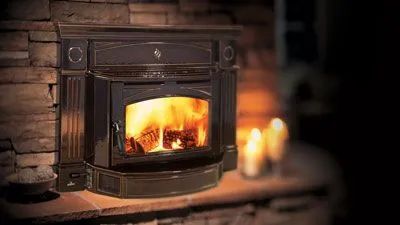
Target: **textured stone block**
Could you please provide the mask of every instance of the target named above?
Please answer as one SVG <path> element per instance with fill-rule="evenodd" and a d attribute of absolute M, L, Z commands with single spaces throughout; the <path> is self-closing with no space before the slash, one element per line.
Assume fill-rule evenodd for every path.
<path fill-rule="evenodd" d="M 59 62 L 57 53 L 58 51 L 59 45 L 56 43 L 30 43 L 29 48 L 29 56 L 31 64 L 31 65 L 36 66 L 51 67 L 55 67 L 59 66 Z"/>
<path fill-rule="evenodd" d="M 0 165 L 1 167 L 6 166 L 10 166 L 14 165 L 15 156 L 15 152 L 11 150 L 7 151 L 0 152 Z"/>
<path fill-rule="evenodd" d="M 106 0 L 106 2 L 111 3 L 119 3 L 123 4 L 124 3 L 128 3 L 128 0 Z"/>
<path fill-rule="evenodd" d="M 224 11 L 232 11 L 232 9 L 234 6 L 234 4 L 225 4 L 222 2 L 218 3 L 217 1 L 212 1 L 210 2 L 209 3 L 209 8 L 212 13 Z"/>
<path fill-rule="evenodd" d="M 275 39 L 274 31 L 274 27 L 272 26 L 267 26 L 249 25 L 243 27 L 243 30 L 238 41 L 238 46 L 241 48 L 249 48 L 253 47 L 262 48 L 272 48 L 274 45 L 274 37 Z"/>
<path fill-rule="evenodd" d="M 137 223 L 137 225 L 159 225 L 156 219 L 155 220 L 143 222 Z"/>
<path fill-rule="evenodd" d="M 19 114 L 28 114 L 43 113 L 47 113 L 52 111 L 53 101 L 52 97 L 49 93 L 49 86 L 46 84 L 9 84 L 5 85 L 0 85 L 0 93 L 3 93 L 0 97 L 0 112 L 2 116 L 6 115 Z"/>
<path fill-rule="evenodd" d="M 183 215 L 180 216 L 164 218 L 158 218 L 157 221 L 158 225 L 169 225 L 182 224 L 182 223 L 184 219 Z"/>
<path fill-rule="evenodd" d="M 4 9 L 5 14 L 4 16 L 9 19 L 32 20 L 43 20 L 50 19 L 50 15 L 49 0 L 12 0 L 14 1 L 10 1 L 6 2 L 8 3 L 5 10 Z"/>
<path fill-rule="evenodd" d="M 183 224 L 184 225 L 207 225 L 207 221 L 204 217 L 204 219 L 197 220 L 193 220 L 189 219 L 184 221 Z"/>
<path fill-rule="evenodd" d="M 274 23 L 274 14 L 272 10 L 272 8 L 267 7 L 261 4 L 257 5 L 258 4 L 241 4 L 234 7 L 233 12 L 236 19 L 237 23 L 242 24 L 261 24 L 265 25 L 266 24 L 273 25 Z"/>
<path fill-rule="evenodd" d="M 20 51 L 27 50 L 28 48 L 28 32 L 19 31 L 17 32 L 2 32 L 0 36 L 0 50 L 15 51 Z"/>
<path fill-rule="evenodd" d="M 29 114 L 25 115 L 13 114 L 0 117 L 0 122 L 17 121 L 43 121 L 56 120 L 58 119 L 55 112 L 50 112 L 52 113 L 36 114 Z"/>
<path fill-rule="evenodd" d="M 271 209 L 278 211 L 287 211 L 304 210 L 310 208 L 317 200 L 314 196 L 310 195 L 308 196 L 307 195 L 303 196 L 289 197 L 284 198 L 284 197 L 271 200 L 270 205 L 269 205 Z"/>
<path fill-rule="evenodd" d="M 225 217 L 213 218 L 209 218 L 207 221 L 207 225 L 224 225 L 235 224 L 233 223 L 234 217 L 230 216 L 232 217 Z"/>
<path fill-rule="evenodd" d="M 8 138 L 15 139 L 43 137 L 55 137 L 56 129 L 56 121 L 17 121 L 11 121 L 7 123 L 0 123 L 0 138 Z"/>
<path fill-rule="evenodd" d="M 10 140 L 0 140 L 0 151 L 2 151 L 12 149 L 12 146 Z"/>
<path fill-rule="evenodd" d="M 267 69 L 271 67 L 276 67 L 276 58 L 275 51 L 269 49 L 261 48 L 247 48 L 243 55 L 241 56 L 243 57 L 242 62 L 244 67 L 249 68 L 256 68 L 260 69 L 265 68 Z"/>
<path fill-rule="evenodd" d="M 332 224 L 332 215 L 327 206 L 321 205 L 322 206 L 312 208 L 307 210 L 303 210 L 298 212 L 281 212 L 268 209 L 261 208 L 257 210 L 254 221 L 253 225 L 269 225 L 282 224 L 305 225 L 325 225 Z"/>
<path fill-rule="evenodd" d="M 232 23 L 232 21 L 229 15 L 221 13 L 217 14 L 207 15 L 209 14 L 177 14 L 171 13 L 173 14 L 168 14 L 167 20 L 168 24 L 175 25 L 228 25 Z"/>
<path fill-rule="evenodd" d="M 240 70 L 240 80 L 239 88 L 240 86 L 239 92 L 248 90 L 248 88 L 260 87 L 264 87 L 266 89 L 272 90 L 276 90 L 278 81 L 277 78 L 277 70 L 274 68 L 249 68 L 247 67 Z"/>
<path fill-rule="evenodd" d="M 27 31 L 31 30 L 46 31 L 55 31 L 55 25 L 53 22 L 41 21 L 23 21 L 13 20 L 10 20 L 6 21 L 0 21 L 0 26 L 2 30 L 12 30 L 12 31 L 16 30 Z"/>
<path fill-rule="evenodd" d="M 175 12 L 178 10 L 178 6 L 177 4 L 163 3 L 129 3 L 129 8 L 130 12 L 135 12 L 133 13 L 142 12 L 152 13 L 169 12 Z"/>
<path fill-rule="evenodd" d="M 29 38 L 31 41 L 44 42 L 54 42 L 58 41 L 58 37 L 56 32 L 40 31 L 30 31 L 29 34 Z"/>
<path fill-rule="evenodd" d="M 53 68 L 43 67 L 10 67 L 8 68 L 0 68 L 0 84 L 9 83 L 46 83 L 44 84 L 51 83 L 57 83 L 57 70 Z"/>
<path fill-rule="evenodd" d="M 181 12 L 189 13 L 206 12 L 210 10 L 210 5 L 209 0 L 199 0 L 195 1 L 191 0 L 180 0 L 179 3 L 179 8 Z"/>
<path fill-rule="evenodd" d="M 23 139 L 19 139 L 13 140 L 13 144 L 16 152 L 19 153 L 24 153 L 45 152 L 49 152 L 58 150 L 55 137 L 51 137 L 49 138 L 39 138 Z"/>
<path fill-rule="evenodd" d="M 7 61 L 7 60 L 12 63 L 12 61 L 24 60 L 28 60 L 29 55 L 27 51 L 0 51 L 0 61 Z"/>
<path fill-rule="evenodd" d="M 14 66 L 18 67 L 19 66 L 23 67 L 31 65 L 30 64 L 30 63 L 29 59 L 0 59 L 0 65 L 1 67 L 6 66 L 6 67 L 9 66 Z"/>
<path fill-rule="evenodd" d="M 28 59 L 29 56 L 27 51 L 0 51 L 0 59 L 13 59 L 17 60 L 20 59 Z"/>
<path fill-rule="evenodd" d="M 54 165 L 59 162 L 58 161 L 58 153 L 55 152 L 51 153 L 46 153 L 26 154 L 17 154 L 16 157 L 16 166 L 22 168 L 20 167 L 25 167 L 43 165 Z"/>
<path fill-rule="evenodd" d="M 211 219 L 218 218 L 228 218 L 233 215 L 239 215 L 250 214 L 256 211 L 254 205 L 250 204 L 245 204 L 247 205 L 233 206 L 235 207 L 229 206 L 221 208 L 203 210 L 201 211 L 192 211 L 192 214 L 187 218 L 193 220 L 197 220 L 203 218 Z"/>
<path fill-rule="evenodd" d="M 0 66 L 29 66 L 29 55 L 27 51 L 0 51 Z"/>
<path fill-rule="evenodd" d="M 253 84 L 248 86 L 245 90 L 240 91 L 238 94 L 238 102 L 237 106 L 238 116 L 266 115 L 274 115 L 277 111 L 279 103 L 277 99 L 276 92 L 266 89 L 262 86 Z"/>
<path fill-rule="evenodd" d="M 232 223 L 233 224 L 249 225 L 253 225 L 254 219 L 254 217 L 250 215 L 245 214 L 241 214 L 237 215 L 236 213 L 236 216 L 234 216 Z M 233 215 L 235 215 L 234 213 Z"/>
<path fill-rule="evenodd" d="M 116 4 L 94 3 L 73 2 L 61 1 L 51 1 L 51 16 L 53 21 L 77 22 L 82 23 L 88 22 L 103 23 L 110 23 L 129 24 L 129 12 L 127 4 Z"/>
<path fill-rule="evenodd" d="M 162 13 L 133 13 L 135 14 L 130 14 L 130 23 L 133 24 L 138 24 L 147 25 L 151 24 L 154 25 L 159 25 L 166 24 L 167 20 L 166 14 Z"/>
<path fill-rule="evenodd" d="M 127 0 L 90 0 L 90 2 L 99 3 L 116 3 L 114 4 L 120 3 L 118 4 L 126 3 L 129 1 Z"/>
<path fill-rule="evenodd" d="M 0 166 L 0 186 L 4 186 L 8 185 L 8 182 L 6 181 L 6 177 L 11 174 L 15 172 L 15 168 L 14 164 L 11 166 Z"/>

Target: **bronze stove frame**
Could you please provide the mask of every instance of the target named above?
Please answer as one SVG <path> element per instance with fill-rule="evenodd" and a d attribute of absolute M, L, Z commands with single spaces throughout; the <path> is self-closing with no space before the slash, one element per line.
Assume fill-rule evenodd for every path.
<path fill-rule="evenodd" d="M 59 143 L 60 154 L 57 189 L 61 191 L 74 191 L 86 189 L 99 193 L 123 198 L 164 196 L 182 194 L 197 191 L 216 186 L 224 171 L 235 169 L 237 160 L 236 131 L 236 82 L 238 68 L 235 64 L 235 42 L 242 28 L 229 26 L 137 26 L 66 24 L 60 23 L 59 28 L 61 43 L 60 110 Z M 124 152 L 119 135 L 124 136 L 125 106 L 132 103 L 167 96 L 185 96 L 204 99 L 210 102 L 209 137 L 209 146 L 201 149 L 140 156 L 127 156 Z"/>

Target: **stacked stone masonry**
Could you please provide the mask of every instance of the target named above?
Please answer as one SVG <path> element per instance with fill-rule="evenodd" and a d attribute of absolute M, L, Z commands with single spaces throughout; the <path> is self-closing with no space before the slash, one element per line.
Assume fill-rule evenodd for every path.
<path fill-rule="evenodd" d="M 278 109 L 276 90 L 274 42 L 273 38 L 274 22 L 271 1 L 236 1 L 228 4 L 223 1 L 153 0 L 148 2 L 139 0 L 13 0 L 3 10 L 0 22 L 0 141 L 0 178 L 3 182 L 4 176 L 21 168 L 35 166 L 39 164 L 57 165 L 58 159 L 58 151 L 56 129 L 58 123 L 57 80 L 60 64 L 58 55 L 60 44 L 56 29 L 56 22 L 98 23 L 145 25 L 156 24 L 179 25 L 209 24 L 228 25 L 244 25 L 243 34 L 238 43 L 239 51 L 238 60 L 241 70 L 238 86 L 238 133 L 244 133 L 252 127 L 264 123 L 268 117 L 275 114 Z"/>

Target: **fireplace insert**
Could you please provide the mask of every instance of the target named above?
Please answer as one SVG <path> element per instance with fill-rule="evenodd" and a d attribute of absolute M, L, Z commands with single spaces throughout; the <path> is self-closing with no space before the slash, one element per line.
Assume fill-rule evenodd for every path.
<path fill-rule="evenodd" d="M 58 25 L 61 41 L 60 109 L 59 144 L 60 153 L 58 169 L 59 176 L 57 187 L 59 191 L 73 191 L 86 189 L 98 193 L 124 198 L 166 196 L 198 191 L 216 186 L 224 171 L 235 169 L 237 160 L 236 131 L 236 80 L 238 68 L 235 64 L 235 44 L 241 28 L 229 26 L 132 26 L 65 24 Z"/>

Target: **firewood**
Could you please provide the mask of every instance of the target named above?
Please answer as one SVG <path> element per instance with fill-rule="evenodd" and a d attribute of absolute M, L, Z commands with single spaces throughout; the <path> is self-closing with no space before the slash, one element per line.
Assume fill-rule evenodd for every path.
<path fill-rule="evenodd" d="M 136 137 L 137 138 L 132 137 L 126 140 L 126 145 L 127 153 L 132 154 L 139 154 L 148 153 L 155 149 L 159 144 L 159 129 L 155 129 L 151 130 L 147 130 Z M 182 149 L 186 149 L 198 147 L 197 145 L 198 139 L 198 133 L 197 129 L 176 130 L 170 129 L 164 129 L 163 132 L 163 149 L 173 149 L 172 143 L 180 141 L 179 145 Z"/>
<path fill-rule="evenodd" d="M 126 152 L 129 154 L 141 154 L 145 153 L 143 147 L 132 137 L 131 137 L 126 140 Z"/>
<path fill-rule="evenodd" d="M 195 129 L 189 129 L 187 130 L 165 130 L 164 135 L 163 144 L 165 148 L 172 149 L 172 144 L 173 142 L 177 142 L 179 138 L 181 143 L 180 145 L 183 149 L 196 147 L 197 137 L 197 130 Z"/>
<path fill-rule="evenodd" d="M 147 153 L 152 150 L 158 146 L 159 138 L 159 129 L 154 129 L 152 130 L 146 131 L 141 133 L 140 136 L 135 139 L 137 143 L 139 143 L 145 153 Z"/>

